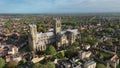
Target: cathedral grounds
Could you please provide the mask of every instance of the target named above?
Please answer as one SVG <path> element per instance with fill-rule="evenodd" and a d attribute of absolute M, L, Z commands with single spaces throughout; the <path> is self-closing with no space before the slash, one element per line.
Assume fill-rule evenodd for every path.
<path fill-rule="evenodd" d="M 1 15 L 0 18 L 0 57 L 1 55 L 0 62 L 0 68 L 4 67 L 7 68 L 26 68 L 24 67 L 33 68 L 65 68 L 69 67 L 74 68 L 90 68 L 88 67 L 95 68 L 119 68 L 120 47 L 120 21 L 119 16 L 111 15 L 93 14 L 95 15 L 57 15 L 58 18 L 60 18 L 60 21 L 52 19 L 57 17 L 56 16 L 50 15 L 32 15 L 34 16 L 28 15 Z M 38 42 L 39 39 L 39 41 L 43 41 L 47 40 L 46 43 L 50 41 L 54 43 L 47 44 L 43 43 L 40 43 L 39 42 L 39 46 L 43 46 L 43 47 L 34 47 Z M 40 37 L 36 42 L 32 41 L 37 39 L 34 33 L 39 34 L 43 33 L 43 35 L 45 35 L 41 40 L 41 34 Z M 48 35 L 50 34 L 50 37 L 44 34 L 51 31 L 53 31 L 53 34 L 50 33 Z M 30 24 L 35 25 L 35 29 L 29 26 Z M 75 32 L 74 29 L 77 29 L 77 34 L 75 35 L 74 36 L 74 31 L 76 34 L 76 30 Z M 55 40 L 55 42 L 50 40 L 51 38 Z M 43 44 L 46 44 L 44 48 Z"/>

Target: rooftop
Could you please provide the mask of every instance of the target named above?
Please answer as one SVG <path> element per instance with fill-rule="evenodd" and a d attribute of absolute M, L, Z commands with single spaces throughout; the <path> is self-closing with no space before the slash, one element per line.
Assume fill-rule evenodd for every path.
<path fill-rule="evenodd" d="M 91 65 L 97 62 L 94 62 L 96 61 L 91 60 L 87 62 L 86 61 L 85 65 Z"/>
<path fill-rule="evenodd" d="M 40 38 L 46 36 L 54 36 L 54 32 L 48 32 L 44 33 L 41 33 L 37 34 L 37 37 Z"/>
<path fill-rule="evenodd" d="M 36 27 L 36 25 L 34 24 L 29 24 L 30 27 Z"/>

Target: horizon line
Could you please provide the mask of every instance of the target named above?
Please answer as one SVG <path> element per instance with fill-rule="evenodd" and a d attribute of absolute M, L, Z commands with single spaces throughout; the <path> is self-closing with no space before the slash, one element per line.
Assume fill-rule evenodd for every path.
<path fill-rule="evenodd" d="M 72 12 L 70 13 L 0 13 L 1 14 L 94 14 L 99 13 L 97 14 L 102 13 L 120 13 L 120 12 L 75 12 L 77 13 Z"/>

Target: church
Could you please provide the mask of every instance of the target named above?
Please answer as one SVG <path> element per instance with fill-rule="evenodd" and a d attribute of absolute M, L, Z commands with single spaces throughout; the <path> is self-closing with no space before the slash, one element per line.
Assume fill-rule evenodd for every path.
<path fill-rule="evenodd" d="M 61 19 L 59 18 L 55 18 L 53 19 L 54 21 L 53 20 L 54 26 L 53 31 L 51 31 L 43 33 L 38 33 L 37 30 L 37 26 L 34 24 L 30 24 L 29 27 L 29 37 L 28 38 L 29 42 L 29 46 L 31 50 L 35 52 L 38 51 L 42 51 L 46 50 L 47 46 L 52 45 L 50 44 L 54 44 L 58 49 L 62 47 L 65 47 L 69 45 L 73 45 L 71 44 L 74 43 L 78 37 L 79 31 L 78 33 L 78 29 L 67 29 L 62 31 L 61 28 L 62 24 L 61 26 Z"/>

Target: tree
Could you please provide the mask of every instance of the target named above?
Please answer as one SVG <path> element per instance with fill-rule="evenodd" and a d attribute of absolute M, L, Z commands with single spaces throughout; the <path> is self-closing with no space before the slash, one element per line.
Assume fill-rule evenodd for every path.
<path fill-rule="evenodd" d="M 18 61 L 13 61 L 9 62 L 6 66 L 6 68 L 16 68 L 18 64 Z"/>
<path fill-rule="evenodd" d="M 97 64 L 97 67 L 95 68 L 106 68 L 104 64 Z"/>
<path fill-rule="evenodd" d="M 116 31 L 112 28 L 108 28 L 108 32 L 110 33 L 114 33 Z"/>
<path fill-rule="evenodd" d="M 52 62 L 48 62 L 45 64 L 46 68 L 55 68 L 55 64 Z"/>
<path fill-rule="evenodd" d="M 82 42 L 87 44 L 94 45 L 98 42 L 98 39 L 97 39 L 93 37 L 89 36 L 87 37 L 82 37 L 82 41 L 81 39 Z"/>
<path fill-rule="evenodd" d="M 75 46 L 79 46 L 79 42 L 75 42 L 71 45 Z"/>
<path fill-rule="evenodd" d="M 21 30 L 21 34 L 25 35 L 26 37 L 28 34 L 28 32 L 24 30 Z"/>
<path fill-rule="evenodd" d="M 34 64 L 33 68 L 43 68 L 43 65 L 39 63 L 35 63 L 37 64 Z"/>
<path fill-rule="evenodd" d="M 100 53 L 99 59 L 103 59 L 105 57 L 101 54 Z"/>
<path fill-rule="evenodd" d="M 57 58 L 61 58 L 60 59 L 64 58 L 65 55 L 64 52 L 61 52 L 56 54 Z"/>
<path fill-rule="evenodd" d="M 23 65 L 26 63 L 26 59 L 24 59 L 26 58 L 22 59 L 20 64 Z"/>
<path fill-rule="evenodd" d="M 74 52 L 72 52 L 74 51 L 70 49 L 65 52 L 65 55 L 67 58 L 71 58 L 72 57 Z"/>
<path fill-rule="evenodd" d="M 0 59 L 0 68 L 3 68 L 5 65 L 5 60 L 1 58 Z"/>
<path fill-rule="evenodd" d="M 113 44 L 112 39 L 109 39 L 103 42 L 103 44 L 107 46 L 112 46 Z"/>
<path fill-rule="evenodd" d="M 40 32 L 45 32 L 46 30 L 42 24 L 37 24 L 37 31 Z"/>
<path fill-rule="evenodd" d="M 120 28 L 119 25 L 115 25 L 114 27 L 115 29 L 119 29 Z"/>
<path fill-rule="evenodd" d="M 116 36 L 120 41 L 120 32 L 116 32 L 115 38 Z"/>
<path fill-rule="evenodd" d="M 109 34 L 110 33 L 114 33 L 116 31 L 112 28 L 108 28 L 103 31 Z"/>
<path fill-rule="evenodd" d="M 118 38 L 114 38 L 112 42 L 114 43 L 112 44 L 118 45 L 119 43 L 119 42 Z"/>
<path fill-rule="evenodd" d="M 47 55 L 55 55 L 56 54 L 56 50 L 54 46 L 50 45 L 50 47 L 49 45 L 45 52 Z"/>

